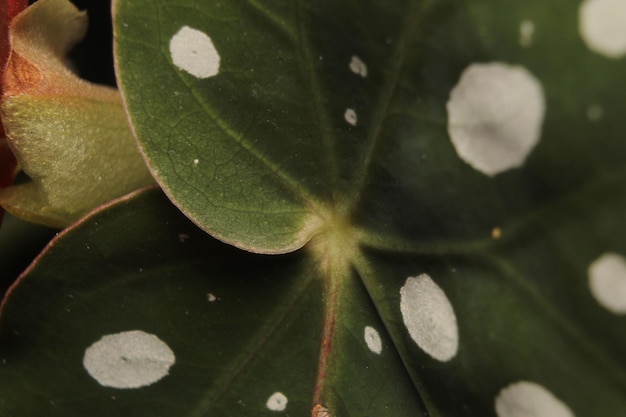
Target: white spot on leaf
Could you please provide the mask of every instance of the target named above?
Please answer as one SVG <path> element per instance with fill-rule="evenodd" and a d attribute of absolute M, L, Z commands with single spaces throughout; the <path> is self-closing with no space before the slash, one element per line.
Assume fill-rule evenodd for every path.
<path fill-rule="evenodd" d="M 357 56 L 353 55 L 350 62 L 349 67 L 352 72 L 364 78 L 366 78 L 368 73 L 367 67 L 365 63 Z"/>
<path fill-rule="evenodd" d="M 626 53 L 626 1 L 622 0 L 585 0 L 581 5 L 579 11 L 579 29 L 580 35 L 589 49 L 594 52 L 609 58 L 616 59 L 623 57 Z"/>
<path fill-rule="evenodd" d="M 521 22 L 519 29 L 519 42 L 522 47 L 528 47 L 532 44 L 534 35 L 535 27 L 533 22 L 529 20 L 525 20 Z"/>
<path fill-rule="evenodd" d="M 591 292 L 594 297 L 603 307 L 616 314 L 626 314 L 626 259 L 621 255 L 614 253 L 606 253 L 591 263 L 588 269 L 589 284 Z"/>
<path fill-rule="evenodd" d="M 344 114 L 344 117 L 346 121 L 346 122 L 353 126 L 356 126 L 357 122 L 357 117 L 356 113 L 353 109 L 347 108 Z"/>
<path fill-rule="evenodd" d="M 400 291 L 400 308 L 404 324 L 407 328 L 410 336 L 417 345 L 429 355 L 435 359 L 443 362 L 448 361 L 454 357 L 458 351 L 459 337 L 456 317 L 450 302 L 441 288 L 426 274 L 422 274 L 417 277 L 409 277 Z"/>
<path fill-rule="evenodd" d="M 275 411 L 282 411 L 286 409 L 288 401 L 287 397 L 283 393 L 279 392 L 275 392 L 275 393 L 271 395 L 268 399 L 266 403 L 266 407 L 270 410 Z"/>
<path fill-rule="evenodd" d="M 574 417 L 573 413 L 564 403 L 543 387 L 533 382 L 521 381 L 510 385 L 501 390 L 495 401 L 495 407 L 498 417 Z"/>
<path fill-rule="evenodd" d="M 591 105 L 587 108 L 587 116 L 588 120 L 592 122 L 596 122 L 602 119 L 604 112 L 603 108 L 599 105 L 595 104 Z"/>
<path fill-rule="evenodd" d="M 184 25 L 171 39 L 169 45 L 170 54 L 173 62 L 178 68 L 198 78 L 204 79 L 217 75 L 219 71 L 220 63 L 220 56 L 213 44 L 211 38 L 203 32 Z"/>
<path fill-rule="evenodd" d="M 522 165 L 539 140 L 545 111 L 545 99 L 542 87 L 538 80 L 523 67 L 496 62 L 485 64 L 473 64 L 464 70 L 458 83 L 452 90 L 447 104 L 448 116 L 448 132 L 458 156 L 478 171 L 491 176 Z"/>
<path fill-rule="evenodd" d="M 382 350 L 382 341 L 380 336 L 377 330 L 370 326 L 366 326 L 364 330 L 364 339 L 368 347 L 373 353 L 377 354 L 381 354 Z"/>
<path fill-rule="evenodd" d="M 168 375 L 170 367 L 175 363 L 175 356 L 169 346 L 162 341 L 157 336 L 136 330 L 118 333 L 104 336 L 86 349 L 83 360 L 83 364 L 88 373 L 101 385 L 120 389 L 137 388 L 153 384 Z"/>

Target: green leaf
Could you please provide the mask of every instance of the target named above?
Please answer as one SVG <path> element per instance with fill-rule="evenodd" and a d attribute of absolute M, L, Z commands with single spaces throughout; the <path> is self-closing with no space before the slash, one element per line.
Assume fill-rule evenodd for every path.
<path fill-rule="evenodd" d="M 170 199 L 201 228 L 221 240 L 252 252 L 289 254 L 270 256 L 243 252 L 206 237 L 157 195 L 135 196 L 98 213 L 61 236 L 17 284 L 4 304 L 0 344 L 7 363 L 0 385 L 8 394 L 0 404 L 7 415 L 133 415 L 168 416 L 310 415 L 314 417 L 386 415 L 537 417 L 610 416 L 626 412 L 626 296 L 625 151 L 623 118 L 626 60 L 618 42 L 623 24 L 609 40 L 603 35 L 623 9 L 555 0 L 510 4 L 487 0 L 363 2 L 321 0 L 292 2 L 119 0 L 114 4 L 117 72 L 130 119 L 152 171 Z M 102 346 L 116 347 L 112 364 L 96 354 Z M 150 374 L 164 377 L 143 387 Z"/>
<path fill-rule="evenodd" d="M 493 2 L 407 1 L 362 6 L 358 3 L 298 2 L 285 6 L 280 3 L 230 2 L 200 6 L 192 2 L 118 1 L 116 33 L 119 75 L 130 116 L 146 156 L 159 181 L 178 206 L 206 230 L 221 239 L 258 252 L 288 251 L 303 243 L 334 216 L 345 216 L 368 203 L 385 206 L 366 209 L 364 215 L 388 234 L 390 228 L 421 240 L 449 233 L 484 237 L 492 227 L 519 217 L 539 203 L 619 166 L 623 160 L 614 139 L 619 127 L 620 96 L 613 93 L 624 89 L 624 59 L 610 60 L 589 51 L 578 36 L 578 6 L 556 0 L 554 8 L 568 11 L 557 14 L 539 2 L 511 9 Z M 531 154 L 523 170 L 509 171 L 491 181 L 469 167 L 455 154 L 446 133 L 446 102 L 462 71 L 474 62 L 495 61 L 525 66 L 543 86 L 547 109 L 540 146 Z M 206 53 L 197 64 L 219 62 L 218 74 L 197 77 L 184 68 L 185 55 L 192 66 L 195 46 Z M 519 27 L 525 20 L 537 27 L 532 47 L 520 45 Z M 348 108 L 359 117 L 355 127 L 343 119 Z M 399 206 L 415 213 L 422 221 L 406 216 L 395 216 Z M 604 114 L 603 123 L 589 123 L 586 113 Z M 366 67 L 366 78 L 350 70 L 361 61 Z M 578 63 L 563 75 L 562 61 Z M 590 136 L 595 137 L 594 152 L 587 152 Z M 457 209 L 462 199 L 465 210 Z"/>
<path fill-rule="evenodd" d="M 310 399 L 320 378 L 316 365 L 320 352 L 325 302 L 330 295 L 324 290 L 322 273 L 309 252 L 272 257 L 249 254 L 219 243 L 196 228 L 157 191 L 130 196 L 72 226 L 55 239 L 4 301 L 1 334 L 0 415 L 103 416 L 131 414 L 135 416 L 274 415 L 284 406 L 289 415 L 309 415 Z M 424 414 L 418 396 L 361 283 L 351 274 L 346 279 L 342 302 L 351 306 L 341 312 L 341 336 L 333 341 L 333 354 L 343 358 L 324 377 L 333 380 L 333 389 L 342 394 L 341 407 L 363 414 L 390 412 L 404 417 Z M 148 346 L 141 349 L 127 340 L 127 352 L 102 349 L 100 358 L 91 349 L 104 335 L 137 335 L 138 331 L 158 337 L 174 354 L 171 367 L 158 370 L 159 357 Z M 368 349 L 362 335 L 366 325 L 379 329 L 383 352 L 378 355 Z M 156 373 L 152 384 L 149 369 Z"/>
<path fill-rule="evenodd" d="M 626 243 L 623 238 L 625 125 L 623 120 L 626 54 L 600 31 L 625 12 L 621 9 L 596 12 L 564 0 L 512 4 L 492 1 L 290 2 L 225 1 L 214 3 L 118 0 L 114 5 L 117 67 L 122 92 L 141 146 L 156 177 L 176 205 L 205 230 L 224 241 L 255 252 L 286 252 L 303 245 L 318 256 L 328 294 L 324 333 L 330 341 L 358 333 L 342 300 L 355 290 L 343 284 L 353 273 L 363 282 L 430 416 L 490 415 L 512 416 L 517 403 L 528 415 L 601 415 L 625 409 L 626 364 L 622 354 L 626 341 L 625 303 Z M 320 403 L 334 415 L 361 415 L 333 385 L 346 379 L 361 381 L 366 377 L 346 371 L 321 383 L 309 404 Z M 351 361 L 332 349 L 317 369 L 339 369 Z M 616 25 L 613 37 L 623 37 L 623 26 Z M 372 397 L 362 390 L 360 402 Z"/>

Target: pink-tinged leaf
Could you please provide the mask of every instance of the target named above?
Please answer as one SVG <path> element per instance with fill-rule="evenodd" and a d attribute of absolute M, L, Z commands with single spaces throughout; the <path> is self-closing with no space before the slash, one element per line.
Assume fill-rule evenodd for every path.
<path fill-rule="evenodd" d="M 4 79 L 4 72 L 10 51 L 8 29 L 11 20 L 29 4 L 24 0 L 5 0 L 0 3 L 0 80 Z M 17 170 L 17 162 L 7 143 L 1 118 L 0 120 L 0 189 L 8 186 L 12 184 Z M 0 222 L 4 211 L 0 206 Z M 0 82 L 0 96 L 3 91 L 2 84 Z"/>
<path fill-rule="evenodd" d="M 4 80 L 4 92 L 1 111 L 9 144 L 21 168 L 33 181 L 0 190 L 0 204 L 7 210 L 24 219 L 55 227 L 64 227 L 76 220 L 92 208 L 136 189 L 152 183 L 152 178 L 137 149 L 117 90 L 87 82 L 76 76 L 66 65 L 66 55 L 83 37 L 87 28 L 87 16 L 66 0 L 39 0 L 16 18 L 10 28 L 11 51 Z"/>

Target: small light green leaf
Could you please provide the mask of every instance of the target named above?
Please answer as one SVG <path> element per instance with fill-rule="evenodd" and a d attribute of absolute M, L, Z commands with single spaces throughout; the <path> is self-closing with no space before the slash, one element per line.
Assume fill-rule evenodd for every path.
<path fill-rule="evenodd" d="M 93 207 L 153 182 L 137 149 L 117 91 L 110 88 L 91 84 L 81 80 L 68 69 L 64 61 L 67 53 L 83 36 L 86 30 L 87 18 L 70 3 L 63 0 L 42 0 L 30 7 L 15 19 L 11 27 L 11 40 L 12 52 L 4 82 L 4 96 L 2 102 L 2 116 L 9 143 L 21 168 L 33 181 L 0 190 L 0 202 L 5 209 L 23 218 L 55 227 L 63 227 L 82 216 Z"/>

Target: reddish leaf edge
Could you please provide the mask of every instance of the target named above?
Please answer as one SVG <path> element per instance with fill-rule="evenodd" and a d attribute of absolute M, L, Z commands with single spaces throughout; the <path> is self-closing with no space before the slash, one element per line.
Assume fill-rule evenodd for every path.
<path fill-rule="evenodd" d="M 80 219 L 74 223 L 58 232 L 18 277 L 9 287 L 5 293 L 0 304 L 0 320 L 2 319 L 4 312 L 6 302 L 12 293 L 37 265 L 42 258 L 56 245 L 58 241 L 62 239 L 67 235 L 71 233 L 93 217 L 105 211 L 111 207 L 117 204 L 130 201 L 139 195 L 147 192 L 151 190 L 156 190 L 160 188 L 156 185 L 152 185 L 138 189 L 127 194 L 107 202 L 93 209 Z"/>
<path fill-rule="evenodd" d="M 4 96 L 4 76 L 10 53 L 9 30 L 9 26 L 12 20 L 28 6 L 28 0 L 0 0 L 0 81 L 0 96 Z M 12 185 L 19 170 L 16 158 L 10 148 L 6 137 L 1 118 L 0 121 L 0 188 L 4 188 Z M 0 207 L 0 224 L 5 211 Z"/>

